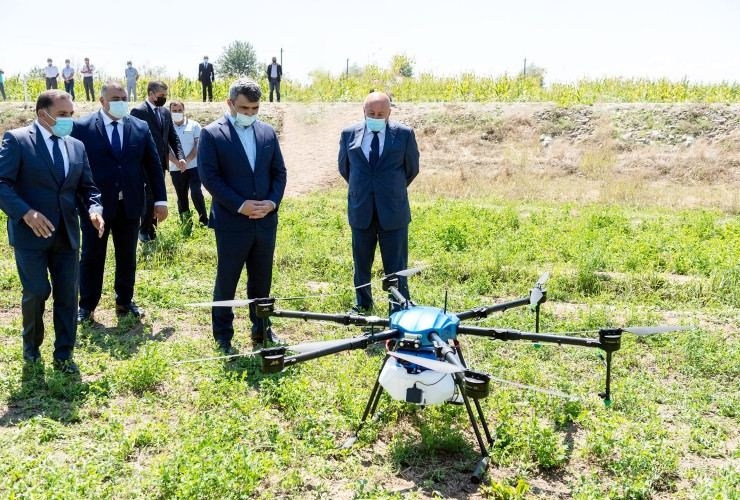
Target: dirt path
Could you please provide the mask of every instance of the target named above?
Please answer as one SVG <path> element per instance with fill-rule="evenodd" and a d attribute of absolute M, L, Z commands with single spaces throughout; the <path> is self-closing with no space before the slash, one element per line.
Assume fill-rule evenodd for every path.
<path fill-rule="evenodd" d="M 345 127 L 362 118 L 361 105 L 357 103 L 339 104 L 288 104 L 282 104 L 284 109 L 282 130 L 280 141 L 288 173 L 286 196 L 295 197 L 311 192 L 342 184 L 343 182 L 337 171 L 337 157 L 340 132 Z"/>

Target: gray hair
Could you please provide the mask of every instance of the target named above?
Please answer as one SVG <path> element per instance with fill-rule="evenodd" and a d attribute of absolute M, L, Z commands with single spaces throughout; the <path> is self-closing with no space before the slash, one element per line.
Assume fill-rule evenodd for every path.
<path fill-rule="evenodd" d="M 118 81 L 112 80 L 108 80 L 102 85 L 101 90 L 101 96 L 107 97 L 107 91 L 110 89 L 126 90 L 122 83 Z"/>
<path fill-rule="evenodd" d="M 261 98 L 262 94 L 260 86 L 253 80 L 249 78 L 243 77 L 232 83 L 229 90 L 229 98 L 232 102 L 236 100 L 239 95 L 243 95 L 251 102 L 258 102 Z"/>

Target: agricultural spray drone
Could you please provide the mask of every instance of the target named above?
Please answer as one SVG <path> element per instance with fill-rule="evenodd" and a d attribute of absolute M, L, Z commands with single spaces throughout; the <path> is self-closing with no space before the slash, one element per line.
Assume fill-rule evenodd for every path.
<path fill-rule="evenodd" d="M 256 352 L 225 357 L 260 355 L 263 373 L 277 373 L 294 364 L 349 350 L 364 349 L 373 344 L 386 342 L 386 353 L 356 433 L 344 443 L 345 449 L 352 446 L 365 422 L 375 414 L 381 396 L 384 390 L 394 399 L 421 406 L 445 403 L 464 404 L 482 455 L 471 477 L 474 483 L 480 482 L 489 464 L 489 448 L 495 442 L 483 413 L 480 400 L 488 396 L 493 377 L 468 367 L 461 352 L 458 335 L 470 335 L 504 341 L 515 340 L 597 348 L 605 353 L 606 371 L 604 392 L 599 394 L 606 405 L 611 405 L 611 369 L 613 353 L 620 349 L 622 335 L 626 333 L 643 336 L 682 330 L 687 328 L 670 326 L 621 328 L 604 328 L 592 333 L 597 336 L 589 338 L 539 332 L 540 307 L 547 299 L 545 284 L 550 274 L 544 273 L 525 297 L 455 313 L 438 308 L 417 305 L 399 292 L 399 278 L 419 273 L 420 267 L 400 271 L 383 277 L 383 289 L 389 293 L 389 318 L 352 313 L 333 314 L 275 309 L 276 298 L 223 301 L 191 304 L 210 307 L 235 307 L 253 304 L 259 317 L 277 317 L 324 321 L 361 327 L 366 331 L 362 335 L 344 339 L 302 343 L 297 345 L 266 347 Z M 485 318 L 492 313 L 527 305 L 535 312 L 535 333 L 520 330 L 461 325 L 461 321 Z M 559 392 L 542 390 L 551 394 L 567 396 Z"/>

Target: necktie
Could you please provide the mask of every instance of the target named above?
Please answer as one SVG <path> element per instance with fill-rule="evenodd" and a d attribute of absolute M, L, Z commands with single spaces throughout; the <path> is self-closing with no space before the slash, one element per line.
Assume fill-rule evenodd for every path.
<path fill-rule="evenodd" d="M 163 123 L 162 119 L 161 110 L 159 107 L 156 107 L 155 110 L 155 114 L 157 118 L 158 123 L 160 128 L 162 128 Z"/>
<path fill-rule="evenodd" d="M 55 171 L 59 175 L 62 180 L 66 178 L 64 161 L 59 144 L 59 137 L 52 135 L 51 138 L 53 142 L 53 162 Z"/>
<path fill-rule="evenodd" d="M 378 132 L 373 132 L 373 137 L 371 143 L 370 151 L 369 156 L 369 163 L 372 168 L 376 168 L 379 158 L 379 141 Z"/>
<path fill-rule="evenodd" d="M 121 140 L 117 127 L 118 123 L 116 120 L 112 122 L 113 129 L 111 141 L 111 145 L 114 153 L 116 156 L 120 155 L 122 151 L 122 147 Z"/>

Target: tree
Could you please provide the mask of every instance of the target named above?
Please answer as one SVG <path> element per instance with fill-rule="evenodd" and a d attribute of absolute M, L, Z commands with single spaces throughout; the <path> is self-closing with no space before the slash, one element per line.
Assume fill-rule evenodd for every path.
<path fill-rule="evenodd" d="M 540 87 L 544 86 L 544 78 L 546 71 L 545 69 L 536 65 L 532 63 L 527 63 L 523 72 L 520 72 L 519 77 L 533 78 L 539 81 Z"/>
<path fill-rule="evenodd" d="M 257 58 L 254 50 L 251 44 L 247 42 L 238 40 L 233 42 L 225 48 L 223 53 L 216 62 L 216 72 L 222 75 L 235 77 L 240 76 L 244 76 L 257 77 L 259 73 L 257 66 Z"/>
<path fill-rule="evenodd" d="M 404 55 L 397 54 L 397 55 L 392 56 L 390 66 L 392 73 L 396 75 L 409 78 L 413 76 L 413 66 L 414 60 L 408 56 Z"/>

